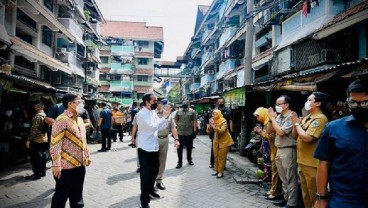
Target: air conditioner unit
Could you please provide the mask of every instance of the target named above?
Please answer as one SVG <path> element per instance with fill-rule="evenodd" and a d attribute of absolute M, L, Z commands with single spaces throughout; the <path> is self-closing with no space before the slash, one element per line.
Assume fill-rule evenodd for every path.
<path fill-rule="evenodd" d="M 209 70 L 208 69 L 207 74 L 212 75 L 214 74 L 214 70 Z"/>
<path fill-rule="evenodd" d="M 57 52 L 60 53 L 66 53 L 67 52 L 67 48 L 61 47 L 62 48 L 57 48 Z"/>
<path fill-rule="evenodd" d="M 341 55 L 340 50 L 336 49 L 324 49 L 322 50 L 321 51 L 321 62 L 341 62 Z"/>

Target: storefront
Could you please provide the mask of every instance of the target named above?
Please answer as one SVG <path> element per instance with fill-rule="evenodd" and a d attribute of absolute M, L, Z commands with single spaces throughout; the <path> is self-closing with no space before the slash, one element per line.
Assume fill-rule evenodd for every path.
<path fill-rule="evenodd" d="M 25 142 L 29 134 L 32 118 L 34 114 L 32 104 L 33 100 L 41 100 L 45 106 L 45 111 L 56 103 L 56 97 L 57 89 L 46 83 L 22 76 L 8 74 L 1 71 L 0 74 L 0 148 L 0 168 L 8 167 L 19 163 L 28 161 L 28 153 L 25 147 Z"/>

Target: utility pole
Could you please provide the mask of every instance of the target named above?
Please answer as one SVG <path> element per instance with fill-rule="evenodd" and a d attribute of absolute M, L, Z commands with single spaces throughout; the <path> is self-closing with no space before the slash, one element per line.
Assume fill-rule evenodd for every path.
<path fill-rule="evenodd" d="M 254 31 L 253 22 L 253 18 L 254 0 L 247 0 L 247 7 L 246 16 L 247 20 L 246 23 L 246 35 L 245 39 L 244 58 L 244 87 L 250 84 L 251 84 L 252 74 L 252 61 L 253 41 Z M 245 152 L 245 147 L 247 139 L 247 130 L 245 114 L 245 107 L 242 112 L 241 137 L 240 136 L 239 147 L 239 154 L 244 156 Z M 245 97 L 246 99 L 246 94 Z"/>

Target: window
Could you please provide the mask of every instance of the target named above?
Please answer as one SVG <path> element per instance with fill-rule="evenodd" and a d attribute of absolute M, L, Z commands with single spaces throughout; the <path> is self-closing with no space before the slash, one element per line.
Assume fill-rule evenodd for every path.
<path fill-rule="evenodd" d="M 148 65 L 148 58 L 138 58 L 138 65 Z"/>
<path fill-rule="evenodd" d="M 53 0 L 44 0 L 44 6 L 52 12 L 53 12 L 54 3 Z"/>
<path fill-rule="evenodd" d="M 148 48 L 149 46 L 149 42 L 147 41 L 137 41 L 138 47 L 143 48 Z"/>
<path fill-rule="evenodd" d="M 100 56 L 101 62 L 104 63 L 109 63 L 109 57 L 107 56 Z"/>
<path fill-rule="evenodd" d="M 46 26 L 42 26 L 42 43 L 43 43 L 48 46 L 51 47 L 52 43 L 52 31 L 47 27 Z"/>
<path fill-rule="evenodd" d="M 147 82 L 148 80 L 148 76 L 142 75 L 138 75 L 137 77 L 137 81 L 142 81 Z"/>
<path fill-rule="evenodd" d="M 36 30 L 37 26 L 36 28 L 36 22 L 21 10 L 19 9 L 17 9 L 17 19 L 31 28 L 35 30 Z"/>

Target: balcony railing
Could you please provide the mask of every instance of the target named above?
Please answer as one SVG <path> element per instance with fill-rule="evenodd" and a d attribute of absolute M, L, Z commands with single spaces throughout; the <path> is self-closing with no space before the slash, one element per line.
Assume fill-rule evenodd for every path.
<path fill-rule="evenodd" d="M 236 32 L 237 32 L 238 28 L 236 27 L 228 27 L 222 34 L 220 37 L 219 44 L 219 48 L 223 46 L 226 42 L 227 41 L 232 37 L 233 37 Z"/>
<path fill-rule="evenodd" d="M 69 30 L 79 43 L 84 44 L 83 41 L 83 33 L 84 33 L 80 26 L 71 18 L 58 18 L 58 20 L 63 26 Z"/>
<path fill-rule="evenodd" d="M 111 48 L 111 55 L 116 56 L 133 56 L 134 54 L 134 46 L 122 46 L 112 45 Z"/>
<path fill-rule="evenodd" d="M 190 86 L 189 90 L 192 91 L 198 90 L 200 86 L 200 83 L 195 82 L 197 83 L 192 83 Z"/>
<path fill-rule="evenodd" d="M 110 73 L 117 74 L 132 74 L 133 72 L 132 64 L 124 64 L 117 62 L 115 63 L 111 63 L 111 68 Z"/>
<path fill-rule="evenodd" d="M 122 92 L 120 91 L 132 92 L 133 90 L 133 82 L 131 81 L 110 81 L 110 91 L 113 92 Z"/>
<path fill-rule="evenodd" d="M 214 75 L 209 75 L 207 74 L 201 77 L 201 81 L 200 86 L 204 86 L 205 85 L 214 79 Z"/>

